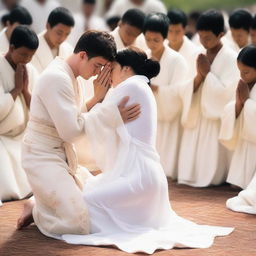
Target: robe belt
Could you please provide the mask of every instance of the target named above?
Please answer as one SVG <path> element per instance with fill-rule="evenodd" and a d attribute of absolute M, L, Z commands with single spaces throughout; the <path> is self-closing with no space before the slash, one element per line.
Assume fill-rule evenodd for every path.
<path fill-rule="evenodd" d="M 75 149 L 73 145 L 73 144 L 63 141 L 61 146 L 64 148 L 68 166 L 68 170 L 69 174 L 73 177 L 76 183 L 81 190 L 83 189 L 83 184 L 79 178 L 79 174 L 77 172 L 78 167 L 79 169 L 78 162 L 78 161 Z M 60 139 L 60 137 L 55 127 L 51 126 L 48 122 L 34 117 L 30 117 L 30 119 L 28 123 L 28 127 L 33 130 L 40 133 L 51 137 Z"/>

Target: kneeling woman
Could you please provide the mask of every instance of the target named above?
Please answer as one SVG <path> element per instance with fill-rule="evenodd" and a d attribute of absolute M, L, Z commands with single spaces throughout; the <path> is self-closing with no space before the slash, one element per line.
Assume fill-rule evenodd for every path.
<path fill-rule="evenodd" d="M 114 245 L 124 251 L 132 253 L 140 251 L 147 253 L 152 253 L 157 249 L 170 249 L 176 246 L 205 248 L 211 245 L 215 236 L 229 234 L 233 229 L 205 226 L 201 226 L 177 216 L 170 206 L 167 180 L 159 160 L 159 156 L 155 148 L 157 120 L 157 113 L 155 100 L 149 85 L 150 79 L 158 74 L 160 68 L 158 62 L 148 59 L 145 53 L 136 48 L 129 48 L 119 52 L 113 65 L 112 78 L 112 86 L 102 104 L 90 111 L 100 111 L 109 104 L 118 104 L 125 95 L 130 97 L 129 103 L 135 102 L 141 104 L 141 113 L 139 118 L 124 125 L 121 120 L 114 120 L 107 126 L 102 120 L 88 117 L 87 123 L 91 124 L 90 128 L 85 131 L 92 144 L 93 150 L 103 173 L 97 176 L 89 178 L 84 187 L 84 198 L 89 210 L 91 229 L 91 235 L 65 235 L 61 237 L 69 243 L 91 245 Z M 113 129 L 115 122 L 121 122 L 117 129 Z"/>

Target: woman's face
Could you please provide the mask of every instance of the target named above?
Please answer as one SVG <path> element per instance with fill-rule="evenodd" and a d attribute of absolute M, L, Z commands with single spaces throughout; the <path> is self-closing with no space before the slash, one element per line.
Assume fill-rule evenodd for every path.
<path fill-rule="evenodd" d="M 122 69 L 121 65 L 117 62 L 113 62 L 112 64 L 111 81 L 112 86 L 115 87 L 120 83 L 122 82 Z"/>
<path fill-rule="evenodd" d="M 242 80 L 248 84 L 252 83 L 256 83 L 256 69 L 243 64 L 242 62 L 238 61 L 237 64 L 240 71 L 240 76 Z"/>

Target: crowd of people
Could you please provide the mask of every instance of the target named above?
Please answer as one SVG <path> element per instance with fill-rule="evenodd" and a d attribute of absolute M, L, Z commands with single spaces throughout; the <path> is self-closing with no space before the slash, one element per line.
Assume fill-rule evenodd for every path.
<path fill-rule="evenodd" d="M 10 1 L 3 0 L 0 12 L 2 27 L 0 36 L 0 202 L 28 198 L 33 194 L 18 222 L 18 228 L 28 225 L 32 218 L 43 234 L 72 243 L 99 245 L 114 245 L 127 252 L 143 251 L 149 254 L 159 248 L 169 249 L 174 246 L 207 247 L 211 245 L 215 235 L 228 235 L 232 230 L 227 228 L 200 226 L 182 219 L 173 212 L 169 204 L 166 176 L 179 183 L 195 187 L 217 186 L 226 182 L 241 190 L 237 196 L 227 200 L 226 206 L 234 211 L 256 214 L 256 132 L 253 127 L 256 122 L 256 14 L 246 9 L 235 9 L 230 14 L 214 9 L 187 14 L 179 9 L 169 9 L 159 0 L 110 0 L 106 1 L 86 0 L 81 1 L 33 0 Z M 102 170 L 100 175 L 92 176 L 87 170 Z M 139 208 L 144 219 L 135 216 Z M 148 248 L 148 240 L 156 242 Z M 141 242 L 134 245 L 134 236 Z M 188 235 L 187 229 L 193 230 Z M 165 241 L 160 240 L 167 235 Z"/>

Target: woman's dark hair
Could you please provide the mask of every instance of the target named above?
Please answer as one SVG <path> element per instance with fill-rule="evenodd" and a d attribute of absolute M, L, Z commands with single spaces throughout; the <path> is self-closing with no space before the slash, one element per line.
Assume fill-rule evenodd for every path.
<path fill-rule="evenodd" d="M 12 45 L 16 48 L 15 49 L 22 47 L 25 47 L 32 50 L 36 50 L 37 49 L 39 45 L 39 42 L 38 38 L 36 34 L 33 30 L 28 27 L 24 25 L 18 25 L 13 31 L 10 38 L 10 45 Z"/>
<path fill-rule="evenodd" d="M 160 13 L 153 13 L 146 16 L 144 24 L 143 31 L 144 35 L 147 31 L 159 32 L 164 37 L 162 38 L 167 38 L 168 31 L 169 27 L 169 19 L 166 14 Z"/>
<path fill-rule="evenodd" d="M 88 58 L 99 57 L 101 57 L 109 61 L 113 61 L 115 57 L 116 53 L 116 45 L 113 36 L 106 32 L 95 31 L 93 30 L 89 30 L 82 35 L 75 46 L 74 53 L 78 53 L 84 50 L 87 54 Z"/>
<path fill-rule="evenodd" d="M 224 20 L 223 16 L 221 12 L 216 10 L 209 10 L 200 15 L 200 16 L 197 22 L 196 29 L 197 27 L 197 31 L 210 31 L 216 35 L 217 37 L 220 33 L 224 32 Z"/>
<path fill-rule="evenodd" d="M 159 62 L 152 59 L 148 59 L 146 53 L 138 48 L 134 47 L 129 47 L 122 50 L 118 51 L 116 58 L 116 62 L 117 62 L 122 66 L 120 67 L 128 66 L 132 68 L 135 74 L 139 75 L 143 75 L 150 79 L 158 75 L 158 74 L 160 70 L 160 66 Z"/>
<path fill-rule="evenodd" d="M 242 49 L 238 55 L 237 60 L 245 65 L 256 69 L 256 46 L 254 45 L 249 45 Z"/>

